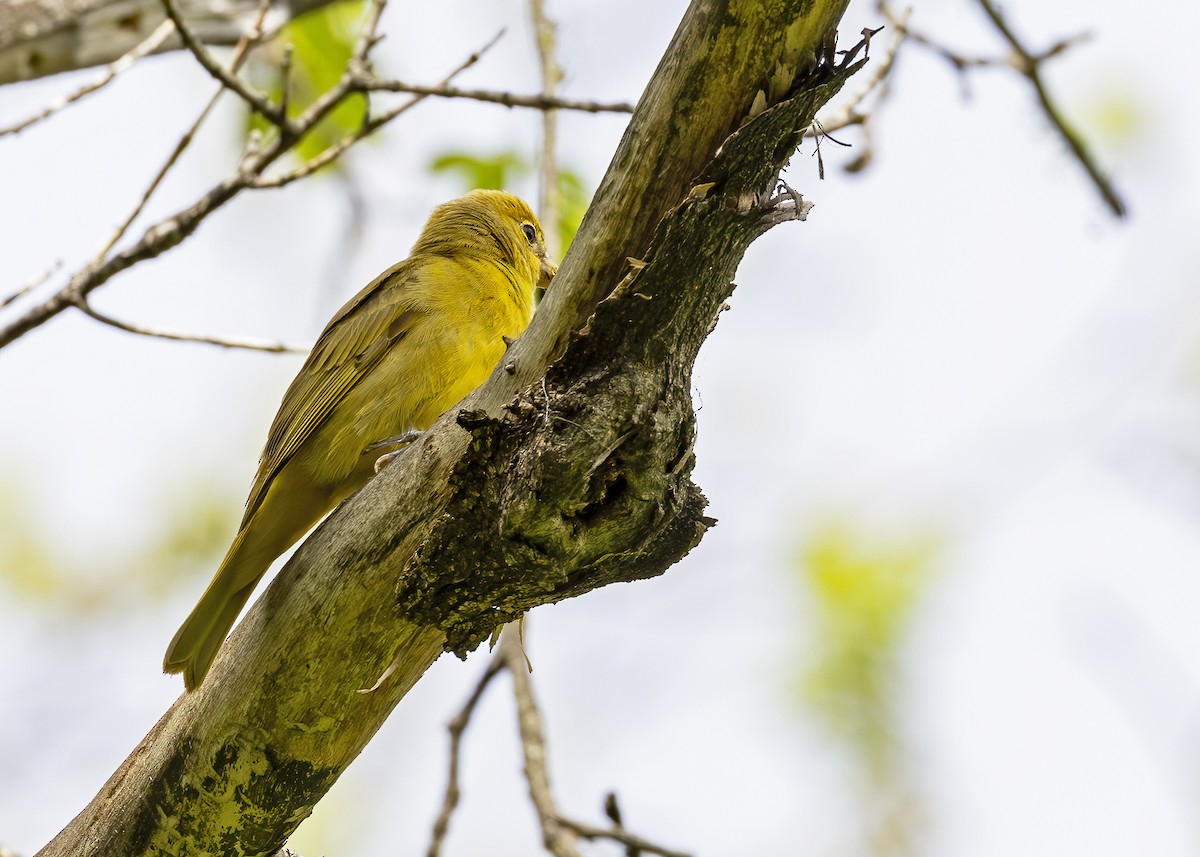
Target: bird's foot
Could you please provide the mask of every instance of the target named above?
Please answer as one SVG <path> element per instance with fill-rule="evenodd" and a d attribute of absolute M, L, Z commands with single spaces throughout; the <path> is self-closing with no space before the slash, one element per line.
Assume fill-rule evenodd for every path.
<path fill-rule="evenodd" d="M 387 450 L 376 459 L 373 470 L 377 473 L 390 462 L 401 455 L 411 443 L 418 439 L 423 433 L 419 431 L 408 431 L 403 434 L 391 437 L 372 443 L 365 448 L 364 454 L 382 450 Z"/>

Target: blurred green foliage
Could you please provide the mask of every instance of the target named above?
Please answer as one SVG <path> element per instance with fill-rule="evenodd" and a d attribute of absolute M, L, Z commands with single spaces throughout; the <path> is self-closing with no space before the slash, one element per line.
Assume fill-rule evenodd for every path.
<path fill-rule="evenodd" d="M 797 564 L 812 601 L 814 618 L 812 654 L 805 657 L 806 668 L 801 680 L 804 700 L 822 725 L 843 742 L 856 761 L 863 793 L 855 798 L 863 813 L 863 841 L 867 852 L 882 857 L 903 857 L 918 852 L 916 842 L 922 823 L 921 802 L 906 769 L 898 716 L 898 699 L 903 681 L 902 659 L 904 642 L 922 596 L 927 592 L 941 551 L 941 540 L 926 535 L 883 540 L 847 522 L 834 522 L 817 529 L 799 552 Z"/>
<path fill-rule="evenodd" d="M 532 160 L 511 149 L 490 154 L 480 154 L 461 151 L 450 151 L 437 156 L 430 164 L 430 170 L 436 174 L 456 174 L 463 180 L 464 190 L 479 188 L 502 189 L 509 187 L 512 183 L 531 174 L 535 168 Z M 564 253 L 577 232 L 592 196 L 581 176 L 571 169 L 561 168 L 557 172 L 560 210 L 558 223 L 559 245 Z"/>
<path fill-rule="evenodd" d="M 818 529 L 800 552 L 799 564 L 814 606 L 816 652 L 801 681 L 805 700 L 824 725 L 859 752 L 873 776 L 886 776 L 895 745 L 895 701 L 901 648 L 915 608 L 930 582 L 940 543 L 932 537 L 916 537 L 888 542 L 877 541 L 846 523 L 833 523 Z"/>
<path fill-rule="evenodd" d="M 84 566 L 80 561 L 67 558 L 54 548 L 54 538 L 35 525 L 34 514 L 16 499 L 28 494 L 10 482 L 0 484 L 0 587 L 11 597 L 37 603 L 44 603 L 76 615 L 95 615 L 111 609 L 120 610 L 136 600 L 156 600 L 172 592 L 179 583 L 211 571 L 234 533 L 236 504 L 229 495 L 199 483 L 181 492 L 176 485 L 172 500 L 162 503 L 161 518 L 146 523 L 146 532 L 159 534 L 156 540 L 138 549 L 135 557 L 98 553 Z"/>
<path fill-rule="evenodd" d="M 530 161 L 512 150 L 486 155 L 457 151 L 448 152 L 435 157 L 429 168 L 434 174 L 445 173 L 456 174 L 461 177 L 466 190 L 478 188 L 491 189 L 504 189 L 513 181 L 528 175 L 532 168 Z"/>
<path fill-rule="evenodd" d="M 1084 115 L 1084 136 L 1099 135 L 1107 144 L 1127 147 L 1136 142 L 1144 133 L 1147 126 L 1144 103 L 1122 87 L 1108 87 L 1088 106 Z"/>
<path fill-rule="evenodd" d="M 339 80 L 346 68 L 362 23 L 365 5 L 363 0 L 341 0 L 295 18 L 283 27 L 266 49 L 255 55 L 248 67 L 251 81 L 277 104 L 282 95 L 284 86 L 283 57 L 288 45 L 292 50 L 291 68 L 287 76 L 288 116 L 296 117 Z M 357 131 L 367 116 L 367 102 L 364 96 L 356 95 L 345 100 L 297 144 L 295 154 L 303 161 L 310 160 L 347 135 Z M 248 130 L 256 129 L 265 135 L 273 132 L 273 126 L 255 113 L 248 118 Z M 327 168 L 338 169 L 336 161 Z"/>
<path fill-rule="evenodd" d="M 50 556 L 48 545 L 39 537 L 29 510 L 19 499 L 23 494 L 8 481 L 0 484 L 0 581 L 9 588 L 14 596 L 32 601 L 45 601 L 56 597 L 61 587 L 56 572 L 56 567 Z"/>

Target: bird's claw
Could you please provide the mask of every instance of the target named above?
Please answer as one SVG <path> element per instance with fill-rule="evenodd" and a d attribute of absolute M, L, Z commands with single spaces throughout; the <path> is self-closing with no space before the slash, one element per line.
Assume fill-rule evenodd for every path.
<path fill-rule="evenodd" d="M 409 431 L 400 435 L 387 438 L 372 443 L 364 449 L 364 455 L 381 449 L 389 449 L 389 451 L 380 455 L 374 463 L 374 472 L 378 473 L 390 462 L 401 455 L 411 443 L 418 439 L 423 433 L 419 431 Z"/>

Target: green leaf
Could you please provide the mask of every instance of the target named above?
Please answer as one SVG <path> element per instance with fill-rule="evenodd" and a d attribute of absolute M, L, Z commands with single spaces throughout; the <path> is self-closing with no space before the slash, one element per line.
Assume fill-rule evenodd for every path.
<path fill-rule="evenodd" d="M 429 166 L 433 173 L 450 173 L 459 175 L 463 180 L 468 190 L 477 188 L 492 189 L 504 189 L 511 180 L 525 176 L 530 172 L 531 166 L 528 160 L 512 150 L 488 155 L 480 155 L 458 151 L 445 153 L 435 158 Z"/>

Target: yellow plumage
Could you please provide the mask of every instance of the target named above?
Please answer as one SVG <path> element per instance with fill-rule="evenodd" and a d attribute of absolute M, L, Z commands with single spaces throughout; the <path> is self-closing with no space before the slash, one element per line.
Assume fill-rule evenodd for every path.
<path fill-rule="evenodd" d="M 379 441 L 427 427 L 488 377 L 512 340 L 524 330 L 531 318 L 534 287 L 545 286 L 556 270 L 545 254 L 542 230 L 530 208 L 516 196 L 498 191 L 476 191 L 436 208 L 407 259 L 384 272 L 338 311 L 321 335 L 285 396 L 271 427 L 238 533 L 208 588 L 172 640 L 164 660 L 164 671 L 183 674 L 187 689 L 198 687 L 247 599 L 270 564 L 328 512 L 370 479 L 379 451 L 367 448 Z"/>

